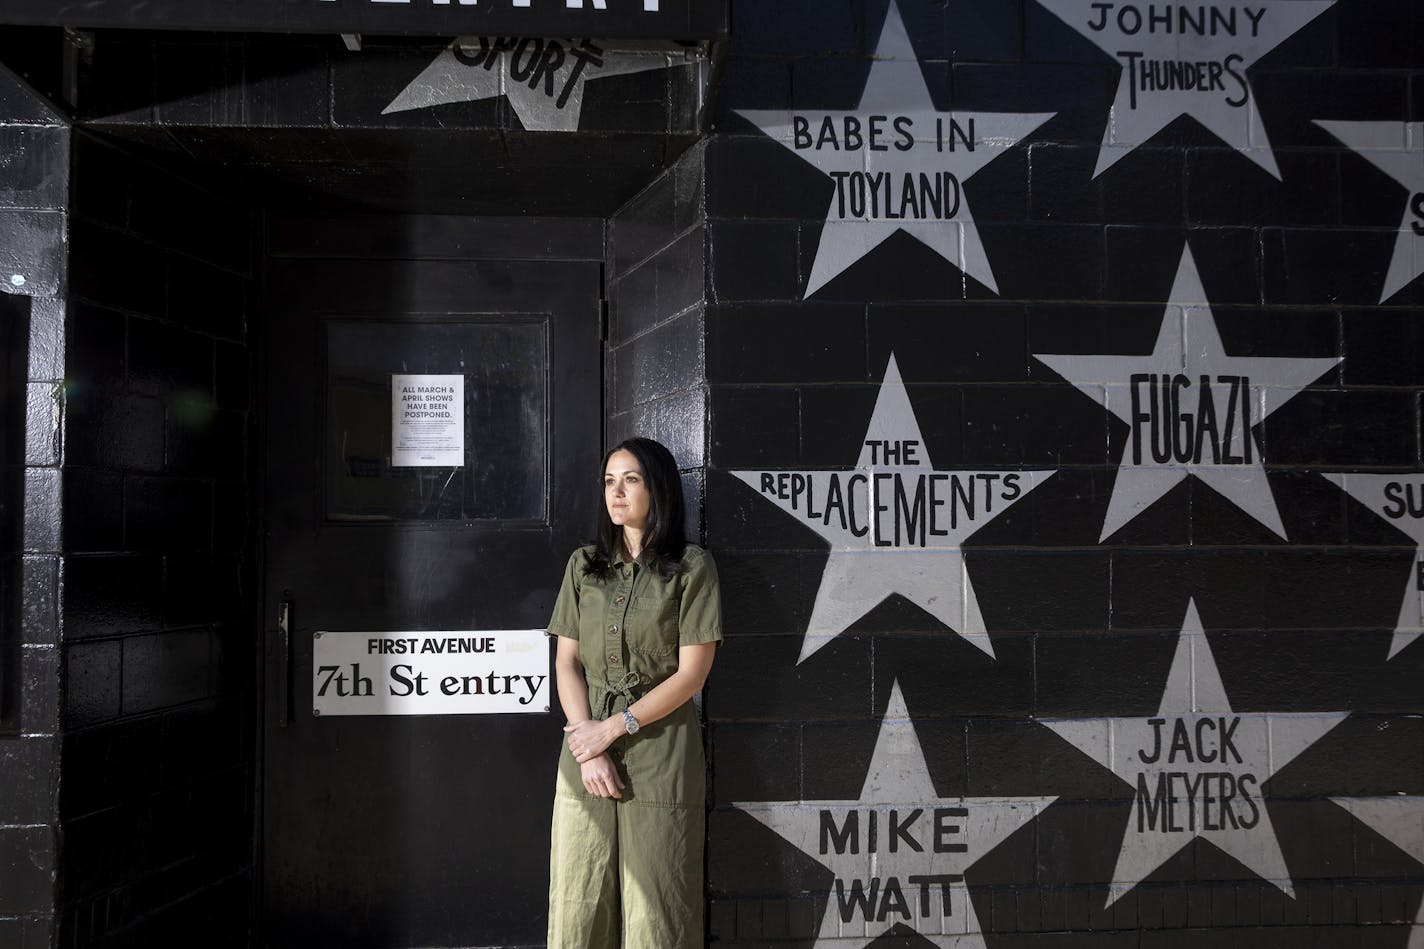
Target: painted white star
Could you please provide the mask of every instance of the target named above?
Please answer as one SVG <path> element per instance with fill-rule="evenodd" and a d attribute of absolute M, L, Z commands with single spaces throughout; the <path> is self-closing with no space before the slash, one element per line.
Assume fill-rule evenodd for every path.
<path fill-rule="evenodd" d="M 674 64 L 669 52 L 605 51 L 591 40 L 567 39 L 460 37 L 441 53 L 383 110 L 382 114 L 428 108 L 449 103 L 489 99 L 505 95 L 526 131 L 576 131 L 579 125 L 586 82 L 593 80 L 669 67 Z"/>
<path fill-rule="evenodd" d="M 1347 809 L 1351 814 L 1418 862 L 1424 865 L 1424 798 L 1413 796 L 1394 796 L 1375 798 L 1332 798 L 1335 803 Z M 1406 949 L 1424 949 L 1424 900 L 1421 901 Z"/>
<path fill-rule="evenodd" d="M 1317 124 L 1385 173 L 1406 189 L 1397 239 L 1379 301 L 1384 303 L 1424 272 L 1424 123 L 1324 121 L 1316 120 Z"/>
<path fill-rule="evenodd" d="M 965 565 L 961 544 L 1052 475 L 1052 471 L 974 471 L 938 469 L 930 462 L 918 423 L 892 353 L 855 469 L 836 471 L 733 471 L 736 477 L 829 542 L 831 547 L 798 661 L 803 661 L 888 597 L 898 593 L 925 610 L 988 655 L 995 655 Z"/>
<path fill-rule="evenodd" d="M 1113 877 L 1109 906 L 1194 840 L 1203 838 L 1294 898 L 1294 889 L 1261 791 L 1265 782 L 1347 717 L 1348 713 L 1234 713 L 1194 603 L 1190 601 L 1156 717 L 1044 722 L 1087 755 L 1104 765 L 1136 790 Z"/>
<path fill-rule="evenodd" d="M 816 946 L 863 945 L 899 924 L 913 929 L 932 944 L 949 949 L 982 949 L 985 943 L 963 875 L 969 867 L 1048 806 L 1054 797 L 984 798 L 945 798 L 936 792 L 900 689 L 895 682 L 859 800 L 735 804 L 739 808 L 829 869 L 834 875 Z"/>
<path fill-rule="evenodd" d="M 1180 116 L 1188 115 L 1277 178 L 1281 178 L 1246 72 L 1259 60 L 1329 8 L 1335 0 L 1218 0 L 1210 4 L 1146 4 L 1103 2 L 1099 0 L 1037 0 L 1041 4 L 1120 63 L 1122 70 L 1095 171 L 1094 178 Z"/>
<path fill-rule="evenodd" d="M 1286 535 L 1264 467 L 1262 451 L 1253 428 L 1340 361 L 1339 357 L 1310 358 L 1230 356 L 1225 352 L 1189 247 L 1184 250 L 1153 352 L 1142 356 L 1033 354 L 1037 358 L 1130 426 L 1130 435 L 1122 454 L 1100 541 L 1119 531 L 1189 475 L 1196 478 L 1284 539 Z"/>
<path fill-rule="evenodd" d="M 1416 542 L 1414 569 L 1408 574 L 1403 592 L 1403 599 L 1388 656 L 1391 660 L 1410 643 L 1424 634 L 1424 475 L 1405 476 L 1336 473 L 1323 475 Z"/>
<path fill-rule="evenodd" d="M 765 110 L 742 110 L 738 113 L 836 182 L 805 293 L 808 297 L 898 231 L 906 232 L 996 293 L 997 286 L 963 186 L 964 181 L 1054 115 L 936 111 L 895 0 L 891 0 L 871 70 L 857 110 L 793 113 Z"/>

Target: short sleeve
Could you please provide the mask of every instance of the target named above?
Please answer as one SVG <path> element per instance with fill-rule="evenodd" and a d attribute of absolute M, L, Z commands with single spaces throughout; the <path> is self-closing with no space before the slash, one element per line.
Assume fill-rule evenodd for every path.
<path fill-rule="evenodd" d="M 679 611 L 679 646 L 716 642 L 723 640 L 720 588 L 716 567 L 710 554 L 704 550 L 689 546 L 684 561 L 688 568 Z"/>
<path fill-rule="evenodd" d="M 552 614 L 546 630 L 547 635 L 564 637 L 576 640 L 579 638 L 579 598 L 586 559 L 582 550 L 576 550 L 569 559 Z"/>

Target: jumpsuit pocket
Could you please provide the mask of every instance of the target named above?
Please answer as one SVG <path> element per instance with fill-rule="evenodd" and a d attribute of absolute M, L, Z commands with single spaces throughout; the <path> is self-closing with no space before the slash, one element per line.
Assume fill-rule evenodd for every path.
<path fill-rule="evenodd" d="M 635 611 L 642 615 L 661 621 L 674 618 L 680 601 L 676 595 L 664 596 L 649 594 L 635 596 L 630 605 L 631 610 Z"/>
<path fill-rule="evenodd" d="M 630 651 L 658 660 L 663 660 L 675 654 L 678 643 L 678 597 L 642 595 L 634 598 L 630 606 L 627 621 L 627 644 Z"/>
<path fill-rule="evenodd" d="M 677 647 L 675 642 L 651 641 L 634 641 L 630 639 L 629 644 L 630 651 L 654 658 L 665 658 L 673 655 Z"/>

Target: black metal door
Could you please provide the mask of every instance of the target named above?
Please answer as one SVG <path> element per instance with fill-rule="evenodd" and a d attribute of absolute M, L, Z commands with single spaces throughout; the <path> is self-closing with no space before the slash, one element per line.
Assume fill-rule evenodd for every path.
<path fill-rule="evenodd" d="M 561 717 L 539 708 L 531 714 L 322 717 L 313 714 L 313 636 L 319 631 L 383 632 L 533 629 L 545 624 L 566 556 L 589 527 L 600 438 L 599 264 L 592 261 L 472 259 L 461 225 L 426 228 L 419 252 L 392 250 L 386 223 L 342 224 L 332 229 L 325 256 L 269 256 L 265 311 L 265 649 L 262 824 L 263 931 L 270 947 L 412 947 L 540 944 L 544 938 L 549 813 Z M 458 374 L 464 379 L 464 456 L 460 465 L 409 468 L 391 464 L 391 376 L 405 373 Z M 504 222 L 502 245 L 548 246 L 547 230 Z"/>

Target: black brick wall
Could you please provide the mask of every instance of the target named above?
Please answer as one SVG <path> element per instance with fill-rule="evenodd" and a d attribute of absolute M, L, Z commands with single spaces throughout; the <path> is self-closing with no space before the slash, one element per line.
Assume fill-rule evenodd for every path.
<path fill-rule="evenodd" d="M 58 786 L 59 702 L 58 621 L 60 491 L 59 487 L 61 382 L 63 377 L 64 303 L 70 130 L 63 118 L 8 70 L 0 66 L 0 155 L 4 155 L 4 174 L 0 176 L 0 339 L 0 403 L 5 407 L 0 423 L 0 590 L 0 945 L 28 949 L 48 948 L 54 926 L 55 900 L 53 877 L 58 858 L 58 817 L 54 794 Z"/>
<path fill-rule="evenodd" d="M 607 265 L 608 337 L 605 350 L 607 445 L 638 434 L 664 442 L 683 469 L 689 531 L 694 539 L 700 536 L 703 489 L 701 469 L 705 462 L 707 405 L 704 336 L 706 286 L 705 269 L 704 154 L 701 145 L 688 151 L 608 221 L 608 260 Z"/>
<path fill-rule="evenodd" d="M 1407 840 L 1424 818 L 1424 641 L 1386 658 L 1415 545 L 1324 477 L 1340 470 L 1396 475 L 1421 487 L 1422 279 L 1375 305 L 1396 238 L 1403 189 L 1311 123 L 1315 120 L 1424 121 L 1419 4 L 1341 0 L 1248 73 L 1282 177 L 1275 179 L 1189 117 L 1178 118 L 1102 175 L 1093 177 L 1119 64 L 1033 0 L 988 4 L 897 0 L 934 111 L 1052 113 L 1053 118 L 970 177 L 964 188 L 998 284 L 997 294 L 903 231 L 861 256 L 817 292 L 805 293 L 834 193 L 831 179 L 737 110 L 816 116 L 858 111 L 889 2 L 733 1 L 733 32 L 706 161 L 709 289 L 704 318 L 710 425 L 706 480 L 706 534 L 722 573 L 728 634 L 708 694 L 715 796 L 708 843 L 711 942 L 724 946 L 811 945 L 852 879 L 818 849 L 818 802 L 883 802 L 863 787 L 894 687 L 899 688 L 937 798 L 1054 797 L 1055 801 L 1009 840 L 977 851 L 966 877 L 982 934 L 952 944 L 1004 948 L 1415 946 L 1424 869 Z M 984 655 L 906 595 L 863 592 L 862 615 L 820 650 L 797 663 L 834 545 L 733 473 L 854 471 L 892 352 L 935 469 L 1049 470 L 1054 476 L 962 545 L 995 657 Z M 1279 537 L 1191 477 L 1114 536 L 1099 540 L 1128 428 L 1033 355 L 1150 353 L 1185 245 L 1189 243 L 1227 354 L 1344 359 L 1257 428 L 1286 537 Z M 1134 806 L 1131 787 L 1046 725 L 1156 714 L 1189 598 L 1195 602 L 1234 711 L 1344 711 L 1350 716 L 1268 782 L 1265 797 L 1295 894 L 1291 896 L 1204 838 L 1190 842 L 1110 904 L 1110 886 Z M 919 889 L 900 878 L 910 910 L 850 921 L 836 946 L 922 945 Z M 1353 815 L 1351 798 L 1395 798 L 1411 808 L 1385 836 Z M 758 805 L 805 817 L 806 838 L 791 841 L 750 816 Z M 864 555 L 851 577 L 911 578 L 873 553 Z M 895 865 L 882 840 L 878 872 L 863 852 L 859 878 L 884 882 Z"/>
<path fill-rule="evenodd" d="M 666 441 L 687 469 L 689 503 L 723 573 L 728 633 L 708 695 L 713 801 L 708 848 L 711 940 L 728 945 L 811 944 L 834 908 L 836 878 L 809 841 L 791 842 L 749 816 L 758 804 L 815 814 L 822 801 L 873 803 L 863 785 L 894 694 L 902 696 L 935 798 L 1053 797 L 1019 833 L 977 853 L 965 876 L 985 947 L 1363 946 L 1406 949 L 1419 935 L 1424 866 L 1408 849 L 1424 797 L 1424 641 L 1385 658 L 1415 545 L 1321 475 L 1350 470 L 1423 481 L 1421 280 L 1379 305 L 1403 189 L 1311 123 L 1317 120 L 1424 121 L 1424 15 L 1411 0 L 1341 0 L 1249 72 L 1280 177 L 1272 177 L 1191 118 L 1175 119 L 1104 175 L 1093 175 L 1121 65 L 1033 0 L 986 3 L 898 0 L 932 109 L 1051 113 L 1053 117 L 965 184 L 997 291 L 902 232 L 862 255 L 815 294 L 804 291 L 825 232 L 828 179 L 736 111 L 854 112 L 874 63 L 889 0 L 733 0 L 733 35 L 713 135 L 608 221 L 607 440 L 644 432 Z M 0 945 L 50 946 L 59 866 L 59 945 L 242 945 L 250 935 L 253 735 L 251 367 L 252 219 L 248 210 L 123 146 L 81 134 L 70 193 L 69 131 L 38 101 L 0 75 L 7 163 L 0 192 L 0 278 L 25 273 L 24 296 L 7 296 L 7 393 L 24 379 L 24 440 L 0 444 L 9 534 L 0 558 L 0 773 L 24 776 L 0 783 Z M 927 451 L 938 469 L 1050 470 L 1054 476 L 963 545 L 994 656 L 988 658 L 906 595 L 867 596 L 862 614 L 820 651 L 797 662 L 829 564 L 828 543 L 734 473 L 851 470 L 855 465 L 893 352 Z M 1198 479 L 1186 479 L 1116 536 L 1100 538 L 1128 428 L 1034 354 L 1142 354 L 1152 347 L 1185 246 L 1190 246 L 1225 350 L 1235 356 L 1342 359 L 1258 429 L 1286 537 L 1278 537 Z M 1190 599 L 1236 712 L 1350 714 L 1263 789 L 1290 881 L 1268 881 L 1205 839 L 1190 841 L 1122 895 L 1109 890 L 1133 808 L 1132 789 L 1050 727 L 1155 714 Z M 88 114 L 122 134 L 178 140 L 213 164 L 239 157 L 303 164 L 313 136 L 209 134 L 214 126 L 331 127 L 376 114 L 430 52 L 348 57 L 330 42 L 173 41 L 145 36 L 102 43 L 88 74 Z M 505 104 L 489 102 L 380 121 L 402 143 L 412 124 L 511 130 Z M 502 199 L 555 187 L 563 169 L 532 179 L 518 157 L 489 179 Z M 1414 802 L 1395 834 L 1379 832 L 1357 816 L 1350 799 Z M 661 92 L 607 105 L 608 154 L 647 145 L 614 140 L 623 115 L 661 107 Z M 912 934 L 847 928 L 845 945 L 924 943 Z M 695 104 L 673 89 L 670 144 L 679 146 Z M 314 175 L 360 158 L 327 150 Z M 867 558 L 858 576 L 905 575 Z M 448 210 L 437 186 L 422 199 Z"/>
<path fill-rule="evenodd" d="M 252 493 L 249 433 L 252 417 L 248 307 L 254 291 L 255 216 L 249 209 L 87 132 L 76 137 L 64 468 L 64 740 L 60 810 L 64 835 L 60 945 L 244 945 L 251 914 L 254 740 Z"/>

